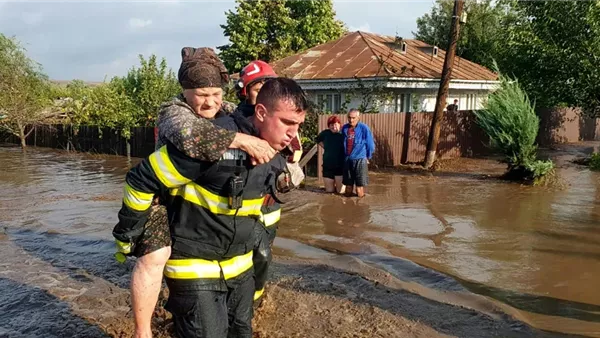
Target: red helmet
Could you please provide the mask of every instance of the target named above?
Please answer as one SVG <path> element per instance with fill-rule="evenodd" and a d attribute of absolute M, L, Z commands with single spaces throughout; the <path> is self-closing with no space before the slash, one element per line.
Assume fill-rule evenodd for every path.
<path fill-rule="evenodd" d="M 240 71 L 240 76 L 238 81 L 236 85 L 238 89 L 238 95 L 241 99 L 245 99 L 247 95 L 247 88 L 253 84 L 259 81 L 271 78 L 277 77 L 277 75 L 269 64 L 265 62 L 260 60 L 256 60 L 251 62 Z"/>

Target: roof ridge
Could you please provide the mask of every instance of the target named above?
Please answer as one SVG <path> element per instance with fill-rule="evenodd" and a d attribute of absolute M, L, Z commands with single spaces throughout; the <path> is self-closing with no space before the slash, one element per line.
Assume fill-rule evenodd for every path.
<path fill-rule="evenodd" d="M 379 58 L 368 41 L 367 40 L 361 31 L 357 31 L 367 46 L 370 50 L 372 54 L 376 57 L 380 65 L 380 66 L 378 70 L 376 76 L 379 75 L 379 70 L 384 67 L 385 62 Z M 369 62 L 367 62 L 364 66 L 357 71 L 356 74 L 358 74 L 365 68 L 369 65 Z"/>

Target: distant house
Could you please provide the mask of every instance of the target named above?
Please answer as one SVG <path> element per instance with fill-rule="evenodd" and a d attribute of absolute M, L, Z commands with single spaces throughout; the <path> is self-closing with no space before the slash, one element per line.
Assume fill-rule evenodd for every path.
<path fill-rule="evenodd" d="M 336 112 L 342 109 L 361 107 L 382 112 L 400 112 L 433 111 L 445 56 L 445 51 L 417 40 L 409 40 L 357 31 L 349 33 L 337 40 L 326 43 L 274 62 L 273 66 L 279 75 L 294 78 L 324 111 Z M 476 109 L 481 108 L 482 101 L 498 84 L 497 75 L 487 68 L 457 56 L 454 63 L 449 95 L 446 106 L 458 98 L 459 110 Z"/>

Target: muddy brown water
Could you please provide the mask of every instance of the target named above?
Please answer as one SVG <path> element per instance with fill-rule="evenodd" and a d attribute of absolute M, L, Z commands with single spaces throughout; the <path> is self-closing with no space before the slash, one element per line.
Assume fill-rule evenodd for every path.
<path fill-rule="evenodd" d="M 600 175 L 573 165 L 563 165 L 558 172 L 568 184 L 563 190 L 524 187 L 488 179 L 466 173 L 427 177 L 412 175 L 373 173 L 367 198 L 359 200 L 324 194 L 318 191 L 294 192 L 294 199 L 285 206 L 276 244 L 277 254 L 318 260 L 344 255 L 386 271 L 404 282 L 410 282 L 445 295 L 483 295 L 512 317 L 543 330 L 600 337 Z M 118 265 L 111 258 L 113 248 L 111 232 L 121 202 L 123 178 L 128 168 L 127 160 L 119 156 L 75 154 L 35 147 L 24 153 L 17 147 L 0 147 L 0 244 L 0 337 L 59 336 L 101 337 L 108 328 L 90 324 L 86 319 L 125 318 L 129 310 L 126 302 L 130 263 Z"/>

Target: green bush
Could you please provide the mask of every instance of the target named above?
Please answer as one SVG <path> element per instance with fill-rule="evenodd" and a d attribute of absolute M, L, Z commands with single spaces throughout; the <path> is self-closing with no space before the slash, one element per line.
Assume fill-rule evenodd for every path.
<path fill-rule="evenodd" d="M 490 140 L 490 146 L 497 151 L 504 155 L 504 162 L 508 164 L 507 178 L 525 180 L 539 178 L 553 171 L 553 165 L 551 161 L 537 161 L 537 147 L 535 143 L 539 128 L 539 119 L 535 112 L 534 106 L 530 101 L 527 94 L 516 79 L 512 79 L 499 73 L 500 87 L 489 96 L 482 110 L 473 112 L 477 118 L 477 122 L 488 136 Z"/>
<path fill-rule="evenodd" d="M 598 171 L 600 171 L 600 153 L 593 153 L 590 158 L 589 166 L 591 170 Z"/>
<path fill-rule="evenodd" d="M 527 164 L 525 167 L 531 174 L 532 179 L 538 179 L 548 174 L 554 170 L 554 166 L 553 162 L 549 160 L 545 161 L 541 160 L 536 160 Z"/>

